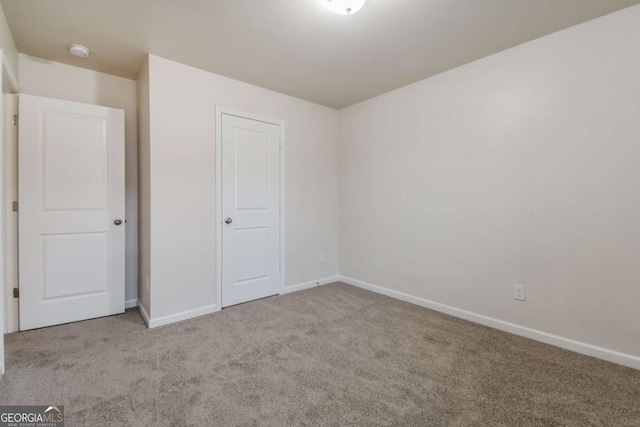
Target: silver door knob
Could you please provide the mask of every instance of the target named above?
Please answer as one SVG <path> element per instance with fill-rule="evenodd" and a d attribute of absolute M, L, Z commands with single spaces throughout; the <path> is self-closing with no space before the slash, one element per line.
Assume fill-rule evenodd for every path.
<path fill-rule="evenodd" d="M 227 224 L 231 224 L 232 222 L 232 218 L 228 217 L 223 221 Z"/>
<path fill-rule="evenodd" d="M 122 224 L 122 220 L 118 219 L 116 219 L 112 222 L 117 226 L 118 226 Z"/>

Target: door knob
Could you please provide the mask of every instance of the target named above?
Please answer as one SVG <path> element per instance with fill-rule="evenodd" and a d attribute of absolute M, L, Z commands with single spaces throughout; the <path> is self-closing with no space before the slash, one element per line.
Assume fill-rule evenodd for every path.
<path fill-rule="evenodd" d="M 223 221 L 227 224 L 231 224 L 232 222 L 232 218 L 228 217 Z"/>
<path fill-rule="evenodd" d="M 117 226 L 118 226 L 122 224 L 122 220 L 120 219 L 116 219 L 112 222 Z"/>

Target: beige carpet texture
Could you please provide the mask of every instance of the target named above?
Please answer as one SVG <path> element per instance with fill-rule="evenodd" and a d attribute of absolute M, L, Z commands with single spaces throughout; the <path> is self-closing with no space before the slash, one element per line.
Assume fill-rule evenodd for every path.
<path fill-rule="evenodd" d="M 305 291 L 268 298 L 228 308 L 221 312 L 149 330 L 135 309 L 121 315 L 6 335 L 6 374 L 0 382 L 0 405 L 65 405 L 66 426 L 500 426 L 640 426 L 640 371 L 583 356 L 336 282 Z"/>

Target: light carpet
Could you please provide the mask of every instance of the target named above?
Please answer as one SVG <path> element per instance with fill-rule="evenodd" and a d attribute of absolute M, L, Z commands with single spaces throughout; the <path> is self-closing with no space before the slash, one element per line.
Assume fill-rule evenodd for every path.
<path fill-rule="evenodd" d="M 6 374 L 0 384 L 0 404 L 64 404 L 68 426 L 169 426 L 204 425 L 237 426 L 521 426 L 640 426 L 640 372 L 505 333 L 350 286 L 338 283 L 282 296 L 273 297 L 225 309 L 216 313 L 149 331 L 137 311 L 131 309 L 122 315 L 6 335 Z"/>

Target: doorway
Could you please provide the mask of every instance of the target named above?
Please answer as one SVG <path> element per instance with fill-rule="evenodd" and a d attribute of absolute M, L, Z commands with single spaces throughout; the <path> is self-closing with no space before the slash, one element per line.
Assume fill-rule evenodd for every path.
<path fill-rule="evenodd" d="M 284 143 L 282 122 L 219 108 L 217 120 L 217 224 L 218 256 L 219 300 L 222 308 L 249 301 L 282 293 L 284 281 L 284 208 Z"/>
<path fill-rule="evenodd" d="M 124 245 L 125 241 L 124 128 L 124 110 L 28 95 L 19 95 L 18 193 L 18 249 L 20 286 L 19 291 L 20 331 L 121 313 L 125 310 Z"/>

